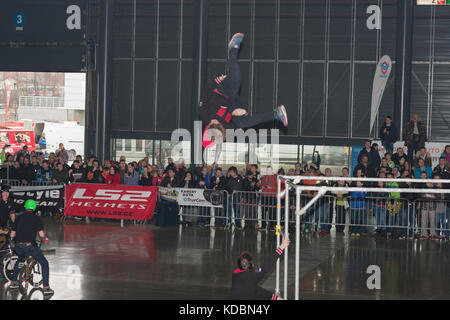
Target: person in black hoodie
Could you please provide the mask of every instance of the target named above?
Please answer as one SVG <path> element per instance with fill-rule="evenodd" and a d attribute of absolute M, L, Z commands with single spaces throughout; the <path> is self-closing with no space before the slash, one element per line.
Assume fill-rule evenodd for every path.
<path fill-rule="evenodd" d="M 86 173 L 84 169 L 81 165 L 81 163 L 77 160 L 75 160 L 72 165 L 71 169 L 69 171 L 69 181 L 72 183 L 80 183 L 85 181 L 86 177 Z"/>
<path fill-rule="evenodd" d="M 392 120 L 391 116 L 387 116 L 384 123 L 383 124 L 380 128 L 379 131 L 379 138 L 381 139 L 383 147 L 384 147 L 386 152 L 392 154 L 393 152 L 393 147 L 394 143 L 398 140 L 398 131 Z"/>
<path fill-rule="evenodd" d="M 19 170 L 19 178 L 21 181 L 23 185 L 30 185 L 32 181 L 36 180 L 35 179 L 35 171 L 33 167 L 30 162 L 30 158 L 25 156 L 24 161 Z"/>
<path fill-rule="evenodd" d="M 153 178 L 149 172 L 148 173 L 148 168 L 149 167 L 145 166 L 143 167 L 142 168 L 143 172 L 144 173 L 140 174 L 139 181 L 139 185 L 144 186 L 152 186 L 152 182 Z"/>
<path fill-rule="evenodd" d="M 240 228 L 240 210 L 241 206 L 240 204 L 242 196 L 240 192 L 244 190 L 243 178 L 237 173 L 237 168 L 233 166 L 229 168 L 227 175 L 226 184 L 226 189 L 228 193 L 229 197 L 228 202 L 228 209 L 227 214 L 229 214 L 229 218 L 231 218 L 232 211 L 234 211 L 235 221 L 235 226 Z"/>
<path fill-rule="evenodd" d="M 224 142 L 226 138 L 225 129 L 250 128 L 266 122 L 277 120 L 283 123 L 284 127 L 287 127 L 288 122 L 286 110 L 283 105 L 279 105 L 272 111 L 255 114 L 250 116 L 246 110 L 240 107 L 241 106 L 239 93 L 241 84 L 241 74 L 238 62 L 238 55 L 244 34 L 240 33 L 235 33 L 229 43 L 229 62 L 227 75 L 222 75 L 216 78 L 207 86 L 206 90 L 203 94 L 199 106 L 199 116 L 202 121 L 202 125 L 204 132 L 203 147 L 208 148 L 214 145 L 212 137 L 208 137 L 207 133 L 207 129 L 214 129 L 219 130 L 222 136 Z"/>
<path fill-rule="evenodd" d="M 255 269 L 252 255 L 247 252 L 242 252 L 239 257 L 237 263 L 238 268 L 232 273 L 232 286 L 230 294 L 230 300 L 284 300 L 273 293 L 268 291 L 259 286 L 259 284 L 270 271 L 275 263 L 283 253 L 284 249 L 288 247 L 290 243 L 290 239 L 285 239 L 282 235 L 282 241 L 280 247 L 274 251 L 270 257 L 266 259 L 262 267 Z"/>

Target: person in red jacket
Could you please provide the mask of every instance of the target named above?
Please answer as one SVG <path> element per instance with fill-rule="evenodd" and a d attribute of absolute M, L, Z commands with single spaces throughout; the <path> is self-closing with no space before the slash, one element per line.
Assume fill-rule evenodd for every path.
<path fill-rule="evenodd" d="M 164 172 L 164 167 L 160 166 L 156 169 L 158 170 L 152 171 L 152 177 L 153 175 L 152 181 L 152 185 L 155 186 L 160 186 L 166 175 Z"/>
<path fill-rule="evenodd" d="M 264 227 L 266 220 L 270 220 L 267 227 L 270 230 L 274 228 L 274 222 L 276 218 L 277 180 L 277 175 L 274 174 L 272 167 L 268 166 L 266 170 L 266 175 L 263 176 L 260 182 L 260 186 L 262 194 L 261 203 L 262 201 L 262 225 L 260 230 L 265 228 Z"/>
<path fill-rule="evenodd" d="M 111 167 L 106 177 L 106 184 L 111 185 L 119 185 L 120 183 L 120 174 L 118 173 L 116 173 L 116 171 L 114 167 Z"/>

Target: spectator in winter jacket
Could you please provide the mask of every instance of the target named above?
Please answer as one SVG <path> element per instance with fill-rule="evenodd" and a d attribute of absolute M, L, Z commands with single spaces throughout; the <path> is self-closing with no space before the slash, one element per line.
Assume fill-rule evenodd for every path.
<path fill-rule="evenodd" d="M 421 173 L 423 172 L 427 173 L 426 174 L 427 179 L 431 178 L 432 174 L 432 170 L 430 166 L 426 165 L 423 159 L 419 159 L 418 162 L 418 166 L 415 170 L 415 175 L 416 179 L 420 179 L 421 177 Z"/>
<path fill-rule="evenodd" d="M 152 186 L 152 181 L 153 177 L 151 175 L 148 171 L 148 166 L 146 165 L 142 167 L 142 174 L 140 174 L 139 179 L 139 185 L 144 186 Z"/>
<path fill-rule="evenodd" d="M 379 133 L 379 138 L 381 139 L 382 145 L 385 149 L 385 151 L 391 154 L 393 153 L 393 147 L 394 143 L 398 140 L 398 132 L 396 127 L 392 121 L 392 118 L 389 116 L 387 116 L 384 123 L 383 124 L 380 128 Z"/>
<path fill-rule="evenodd" d="M 31 160 L 31 164 L 36 174 L 40 167 L 40 164 L 39 164 L 37 156 L 32 156 Z"/>
<path fill-rule="evenodd" d="M 403 158 L 406 160 L 404 161 L 408 161 L 408 157 L 406 153 L 405 153 L 403 148 L 398 148 L 396 152 L 392 156 L 392 161 L 397 165 L 401 164 L 400 163 L 400 159 Z"/>
<path fill-rule="evenodd" d="M 450 145 L 446 145 L 442 154 L 441 153 L 441 157 L 445 157 L 446 160 L 448 165 L 450 165 Z"/>
<path fill-rule="evenodd" d="M 69 156 L 67 151 L 64 147 L 63 143 L 60 143 L 59 145 L 59 149 L 55 151 L 55 156 L 58 158 L 62 157 L 63 161 L 65 162 L 62 163 L 67 163 L 69 160 Z"/>
<path fill-rule="evenodd" d="M 173 188 L 179 187 L 180 185 L 179 179 L 177 175 L 176 174 L 175 169 L 171 168 L 169 168 L 167 172 L 167 176 L 165 177 L 161 183 L 161 185 L 162 187 Z"/>
<path fill-rule="evenodd" d="M 227 212 L 230 219 L 231 215 L 232 209 L 233 208 L 235 215 L 235 226 L 240 228 L 240 217 L 241 219 L 240 212 L 241 207 L 240 204 L 242 195 L 237 192 L 244 190 L 243 178 L 239 175 L 238 176 L 237 168 L 233 166 L 229 168 L 227 175 L 226 184 L 226 189 L 229 195 L 228 208 Z"/>
<path fill-rule="evenodd" d="M 36 180 L 39 182 L 48 182 L 48 183 L 52 182 L 53 178 L 53 173 L 49 166 L 49 162 L 46 160 L 45 159 L 42 163 L 42 165 L 36 174 Z"/>
<path fill-rule="evenodd" d="M 365 153 L 361 158 L 361 162 L 355 167 L 354 171 L 353 176 L 356 177 L 356 172 L 359 170 L 361 170 L 367 178 L 368 177 L 375 177 L 375 170 L 373 166 L 369 163 L 368 157 Z"/>
<path fill-rule="evenodd" d="M 69 180 L 69 174 L 66 168 L 64 168 L 64 166 L 62 162 L 58 162 L 56 170 L 53 170 L 53 176 L 52 180 L 54 184 L 66 184 Z"/>
<path fill-rule="evenodd" d="M 124 176 L 126 172 L 127 168 L 127 165 L 125 161 L 123 160 L 122 159 L 119 163 L 118 173 L 119 173 L 121 181 L 120 184 L 124 184 Z"/>
<path fill-rule="evenodd" d="M 372 166 L 373 166 L 376 171 L 378 167 L 379 168 L 381 162 L 381 158 L 379 152 L 379 147 L 377 143 L 373 143 L 372 146 L 372 150 L 376 151 L 371 155 L 373 158 L 372 162 L 373 160 Z"/>
<path fill-rule="evenodd" d="M 426 166 L 432 167 L 432 158 L 429 152 L 428 153 L 424 147 L 421 147 L 417 153 L 416 153 L 413 164 L 413 167 L 417 167 L 419 159 L 423 159 Z"/>
<path fill-rule="evenodd" d="M 106 177 L 106 184 L 111 185 L 119 185 L 120 183 L 120 174 L 118 173 L 116 173 L 116 169 L 112 166 L 110 168 Z"/>
<path fill-rule="evenodd" d="M 450 179 L 450 170 L 448 167 L 446 159 L 443 155 L 439 159 L 439 164 L 433 169 L 433 173 L 434 175 L 438 175 L 442 178 L 440 179 Z"/>
<path fill-rule="evenodd" d="M 351 223 L 350 232 L 351 236 L 358 236 L 362 233 L 363 229 L 360 225 L 364 224 L 364 218 L 366 214 L 365 209 L 366 211 L 366 192 L 355 191 L 350 193 L 351 197 L 350 206 Z M 360 187 L 360 188 L 364 186 L 362 182 L 358 181 L 356 183 L 356 187 Z"/>
<path fill-rule="evenodd" d="M 69 171 L 69 181 L 72 183 L 80 183 L 85 181 L 85 171 L 81 164 L 82 163 L 77 160 L 75 160 L 72 165 L 72 167 Z"/>
<path fill-rule="evenodd" d="M 135 186 L 139 184 L 139 174 L 132 163 L 129 163 L 127 168 L 127 172 L 124 175 L 124 185 L 135 185 Z"/>
<path fill-rule="evenodd" d="M 339 233 L 343 233 L 345 228 L 346 222 L 346 216 L 347 210 L 349 206 L 347 199 L 348 193 L 347 191 L 332 191 L 334 192 L 330 192 L 335 196 L 334 205 L 335 210 L 336 214 L 336 232 Z M 348 186 L 345 181 L 339 179 L 337 187 L 344 187 Z"/>
<path fill-rule="evenodd" d="M 419 194 L 418 197 L 420 205 L 421 215 L 421 239 L 428 239 L 428 229 L 430 232 L 430 238 L 433 240 L 438 239 L 436 232 L 435 226 L 436 222 L 437 194 L 435 193 L 426 193 L 422 194 Z M 434 183 L 426 183 L 422 188 L 429 189 L 435 189 Z M 423 171 L 420 178 L 422 179 L 426 179 L 428 178 Z"/>
<path fill-rule="evenodd" d="M 161 166 L 156 169 L 158 170 L 153 170 L 152 173 L 152 185 L 155 186 L 160 186 L 165 177 L 164 168 Z"/>
<path fill-rule="evenodd" d="M 411 120 L 404 126 L 403 131 L 403 138 L 408 149 L 408 161 L 413 164 L 413 159 L 416 153 L 421 147 L 425 147 L 425 143 L 427 140 L 426 128 L 424 124 L 420 120 L 419 114 L 413 114 Z"/>
<path fill-rule="evenodd" d="M 195 179 L 193 177 L 192 173 L 189 171 L 187 171 L 185 175 L 184 179 L 181 185 L 182 188 L 196 188 L 197 186 Z"/>
<path fill-rule="evenodd" d="M 368 160 L 368 163 L 374 170 L 381 160 L 381 158 L 379 162 L 379 152 L 372 148 L 370 139 L 365 142 L 365 147 L 361 150 L 358 156 L 358 163 L 361 163 L 362 161 L 363 156 L 367 156 Z"/>
<path fill-rule="evenodd" d="M 221 168 L 217 168 L 214 175 L 211 180 L 211 188 L 215 190 L 225 190 L 226 186 L 226 180 L 224 176 L 223 175 L 222 170 Z"/>
<path fill-rule="evenodd" d="M 30 158 L 25 156 L 23 165 L 20 166 L 19 173 L 20 181 L 21 181 L 23 185 L 30 185 L 32 181 L 36 180 L 35 179 L 35 171 L 33 167 L 30 162 Z"/>
<path fill-rule="evenodd" d="M 27 145 L 23 145 L 22 149 L 18 151 L 14 154 L 14 160 L 19 160 L 20 157 L 24 157 L 28 155 L 29 157 L 30 153 L 28 150 L 28 146 Z"/>
<path fill-rule="evenodd" d="M 98 160 L 94 160 L 87 174 L 87 179 L 86 177 L 87 182 L 92 183 L 99 184 L 103 184 L 106 178 L 106 175 L 103 170 L 101 166 L 99 166 L 99 162 Z"/>

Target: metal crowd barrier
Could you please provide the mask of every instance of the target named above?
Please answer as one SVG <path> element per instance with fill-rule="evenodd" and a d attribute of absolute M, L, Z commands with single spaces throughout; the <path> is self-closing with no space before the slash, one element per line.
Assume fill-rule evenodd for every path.
<path fill-rule="evenodd" d="M 282 218 L 284 215 L 284 236 L 289 238 L 290 210 L 290 193 L 295 192 L 295 291 L 295 299 L 299 300 L 300 250 L 300 234 L 303 226 L 305 231 L 310 228 L 315 231 L 329 231 L 334 222 L 335 228 L 340 227 L 336 231 L 343 231 L 343 226 L 348 228 L 348 233 L 355 234 L 381 232 L 390 233 L 400 237 L 414 236 L 419 230 L 423 239 L 427 237 L 429 231 L 431 237 L 437 238 L 437 232 L 445 236 L 449 225 L 449 218 L 447 214 L 447 204 L 444 204 L 445 195 L 450 193 L 450 189 L 438 188 L 427 188 L 422 185 L 426 183 L 441 184 L 450 184 L 450 180 L 428 179 L 411 179 L 334 177 L 278 176 L 277 181 L 277 228 L 281 227 Z M 345 210 L 337 210 L 332 214 L 330 191 L 337 195 L 347 193 L 347 207 L 343 204 Z M 408 183 L 422 183 L 415 188 L 383 187 L 363 186 L 368 182 L 388 182 L 393 180 L 399 184 Z M 321 181 L 361 181 L 364 185 L 357 187 L 344 187 L 315 184 Z M 287 299 L 288 293 L 288 256 L 288 249 L 286 247 L 284 257 L 284 298 Z M 280 293 L 280 262 L 278 259 L 276 267 L 276 292 Z M 314 185 L 299 184 L 303 180 L 315 180 Z M 279 247 L 281 240 L 281 232 L 278 228 L 276 242 Z M 307 197 L 306 202 L 302 204 L 302 197 L 306 191 Z M 441 199 L 436 201 L 430 201 L 431 198 Z M 283 183 L 287 189 L 281 189 Z M 399 197 L 404 195 L 407 199 Z M 437 210 L 441 212 L 436 215 Z"/>
<path fill-rule="evenodd" d="M 0 182 L 3 186 L 3 184 L 11 186 L 18 186 L 22 185 L 21 181 L 20 181 L 16 179 L 0 179 Z"/>

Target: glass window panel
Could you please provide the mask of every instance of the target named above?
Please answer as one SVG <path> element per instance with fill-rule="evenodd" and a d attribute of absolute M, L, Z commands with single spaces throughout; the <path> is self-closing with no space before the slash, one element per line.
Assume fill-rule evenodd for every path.
<path fill-rule="evenodd" d="M 136 5 L 136 14 L 135 55 L 138 58 L 153 58 L 155 55 L 156 31 L 156 7 L 154 1 L 150 2 L 147 1 L 137 0 Z"/>

